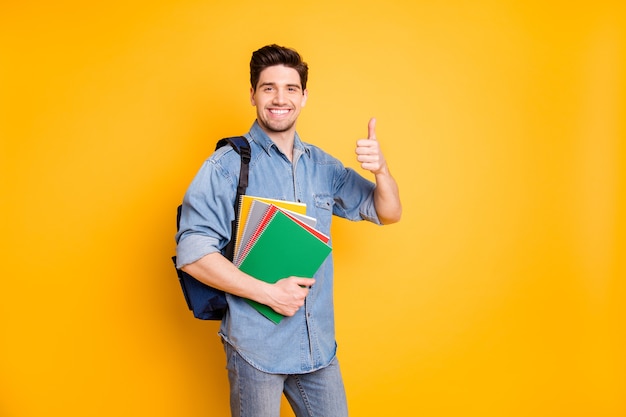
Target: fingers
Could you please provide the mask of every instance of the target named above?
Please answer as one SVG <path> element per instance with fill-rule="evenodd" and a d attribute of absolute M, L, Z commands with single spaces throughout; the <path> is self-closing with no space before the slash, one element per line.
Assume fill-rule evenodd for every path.
<path fill-rule="evenodd" d="M 315 279 L 311 278 L 294 277 L 293 279 L 295 283 L 302 287 L 306 287 L 307 288 L 311 287 L 315 283 Z"/>
<path fill-rule="evenodd" d="M 286 316 L 293 316 L 303 305 L 312 285 L 315 283 L 315 279 L 298 277 L 290 277 L 279 280 L 271 288 L 273 289 L 271 302 L 267 304 L 274 310 L 279 313 Z"/>
<path fill-rule="evenodd" d="M 357 158 L 358 162 L 374 162 L 380 158 L 380 149 L 377 143 L 369 139 L 365 139 L 357 141 L 357 147 L 355 151 Z"/>

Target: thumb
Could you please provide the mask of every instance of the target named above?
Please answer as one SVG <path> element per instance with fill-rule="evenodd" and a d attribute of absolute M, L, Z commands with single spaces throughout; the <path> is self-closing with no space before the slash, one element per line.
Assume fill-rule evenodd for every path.
<path fill-rule="evenodd" d="M 376 120 L 375 118 L 371 118 L 369 121 L 368 126 L 368 139 L 373 140 L 377 140 L 375 129 L 376 125 Z"/>

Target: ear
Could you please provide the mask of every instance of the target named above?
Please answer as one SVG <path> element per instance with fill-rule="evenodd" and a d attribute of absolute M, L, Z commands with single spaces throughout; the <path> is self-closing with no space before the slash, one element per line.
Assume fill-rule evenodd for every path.
<path fill-rule="evenodd" d="M 252 106 L 256 106 L 256 103 L 254 98 L 254 94 L 255 92 L 253 88 L 251 86 L 250 91 L 250 98 L 251 104 Z"/>

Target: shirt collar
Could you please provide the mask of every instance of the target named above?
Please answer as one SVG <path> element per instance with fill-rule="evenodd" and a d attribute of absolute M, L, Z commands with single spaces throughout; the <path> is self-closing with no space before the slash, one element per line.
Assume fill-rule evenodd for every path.
<path fill-rule="evenodd" d="M 272 146 L 275 146 L 275 144 L 263 130 L 258 123 L 259 122 L 255 120 L 250 130 L 250 135 L 252 140 L 258 144 L 269 155 L 271 155 L 270 150 Z M 305 154 L 310 157 L 311 155 L 310 145 L 303 143 L 296 131 L 294 139 L 294 150 L 300 150 L 300 153 Z"/>

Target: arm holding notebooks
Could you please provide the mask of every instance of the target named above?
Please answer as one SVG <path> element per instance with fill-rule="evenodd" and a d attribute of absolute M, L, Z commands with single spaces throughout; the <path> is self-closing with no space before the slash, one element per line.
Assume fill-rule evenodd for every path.
<path fill-rule="evenodd" d="M 209 254 L 190 264 L 185 265 L 182 269 L 193 277 L 206 284 L 232 294 L 253 300 L 269 306 L 275 311 L 286 316 L 293 316 L 303 304 L 310 288 L 316 280 L 310 278 L 290 277 L 280 280 L 274 284 L 269 284 L 242 272 L 219 252 Z"/>

